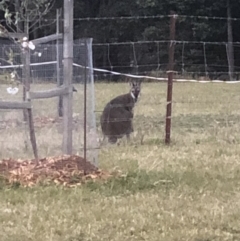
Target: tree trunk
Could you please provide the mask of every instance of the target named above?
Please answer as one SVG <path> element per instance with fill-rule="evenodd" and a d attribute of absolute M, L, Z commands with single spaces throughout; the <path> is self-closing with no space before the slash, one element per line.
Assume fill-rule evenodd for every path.
<path fill-rule="evenodd" d="M 17 32 L 19 32 L 19 33 L 23 31 L 23 21 L 18 21 L 17 24 Z M 20 0 L 15 0 L 15 13 L 20 11 L 21 7 L 20 9 Z"/>

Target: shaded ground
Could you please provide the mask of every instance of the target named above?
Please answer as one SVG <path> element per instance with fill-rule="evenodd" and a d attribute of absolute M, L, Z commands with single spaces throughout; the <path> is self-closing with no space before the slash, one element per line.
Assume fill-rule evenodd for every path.
<path fill-rule="evenodd" d="M 49 157 L 39 160 L 39 163 L 37 165 L 35 160 L 21 160 L 7 159 L 0 161 L 0 172 L 2 176 L 9 184 L 18 183 L 24 186 L 32 186 L 36 184 L 41 183 L 45 184 L 54 182 L 56 184 L 60 184 L 70 187 L 80 185 L 88 180 L 105 179 L 111 176 L 111 174 L 104 172 L 93 165 L 89 162 L 84 160 L 82 157 L 74 155 L 72 156 L 65 155 L 63 156 L 53 157 Z"/>

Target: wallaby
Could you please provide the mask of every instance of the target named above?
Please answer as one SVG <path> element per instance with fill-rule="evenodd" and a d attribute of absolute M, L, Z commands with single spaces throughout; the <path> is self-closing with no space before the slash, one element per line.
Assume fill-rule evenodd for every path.
<path fill-rule="evenodd" d="M 129 93 L 121 95 L 116 97 L 106 104 L 106 105 L 101 116 L 101 128 L 105 139 L 106 136 L 109 142 L 113 144 L 117 142 L 117 140 L 121 138 L 125 135 L 129 141 L 130 135 L 134 130 L 132 124 L 133 114 L 133 110 L 134 106 L 138 99 L 141 89 L 141 81 L 138 82 L 130 82 L 131 89 Z"/>

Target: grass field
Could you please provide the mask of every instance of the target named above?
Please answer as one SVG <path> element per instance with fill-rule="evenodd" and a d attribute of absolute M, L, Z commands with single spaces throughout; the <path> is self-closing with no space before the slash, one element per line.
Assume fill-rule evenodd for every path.
<path fill-rule="evenodd" d="M 0 186 L 0 241 L 98 241 L 102 240 L 121 241 L 125 240 L 172 241 L 184 240 L 195 241 L 213 241 L 240 240 L 240 229 L 239 225 L 240 217 L 240 115 L 239 111 L 240 95 L 240 84 L 223 84 L 219 83 L 211 84 L 179 83 L 174 85 L 174 97 L 172 125 L 172 142 L 170 146 L 164 146 L 164 125 L 166 96 L 166 83 L 143 83 L 141 98 L 135 109 L 134 128 L 135 132 L 129 145 L 123 139 L 118 146 L 103 146 L 99 152 L 99 164 L 101 168 L 109 171 L 120 170 L 125 174 L 121 177 L 111 179 L 103 183 L 89 183 L 79 188 L 67 189 L 53 186 L 47 187 L 35 187 L 31 189 L 18 187 L 8 189 L 4 185 Z M 24 128 L 12 127 L 6 130 L 0 128 L 0 159 L 11 156 L 17 158 L 32 157 L 31 150 L 24 150 Z M 37 138 L 40 150 L 42 156 L 59 154 L 61 141 L 61 133 L 53 126 L 37 128 Z M 128 84 L 97 84 L 95 88 L 96 100 L 96 110 L 101 111 L 108 100 L 117 95 L 128 91 Z M 54 116 L 56 112 L 56 99 L 39 101 L 34 103 L 34 116 Z M 0 112 L 0 118 L 4 120 L 15 118 L 21 120 L 21 112 Z M 78 111 L 78 105 L 81 101 L 79 93 L 75 95 L 74 113 Z M 0 92 L 1 98 L 6 98 L 5 87 L 1 85 Z M 33 88 L 43 89 L 48 87 L 38 85 Z M 97 112 L 97 119 L 99 128 L 99 112 Z M 80 86 L 76 86 L 80 92 Z"/>

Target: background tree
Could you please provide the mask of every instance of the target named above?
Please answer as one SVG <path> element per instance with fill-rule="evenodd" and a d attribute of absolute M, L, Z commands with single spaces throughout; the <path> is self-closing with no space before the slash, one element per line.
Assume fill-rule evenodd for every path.
<path fill-rule="evenodd" d="M 150 18 L 142 19 L 134 18 L 126 20 L 122 19 L 108 20 L 78 20 L 84 18 L 119 17 L 168 15 L 171 9 L 180 15 L 195 16 L 223 17 L 226 19 L 212 19 L 181 17 L 177 19 L 176 39 L 180 41 L 213 42 L 235 42 L 240 41 L 239 21 L 226 21 L 229 13 L 226 9 L 231 10 L 231 18 L 240 18 L 240 9 L 239 0 L 220 0 L 216 1 L 202 0 L 134 0 L 130 1 L 126 0 L 119 1 L 101 0 L 75 0 L 74 13 L 74 38 L 77 39 L 83 37 L 92 37 L 95 43 L 129 42 L 144 41 L 169 40 L 169 18 Z M 55 27 L 54 20 L 56 16 L 56 9 L 62 6 L 62 1 L 44 0 L 2 0 L 0 3 L 0 9 L 4 10 L 3 14 L 11 19 L 11 28 L 15 28 L 15 20 L 19 23 L 26 21 L 26 17 L 20 17 L 28 10 L 29 27 L 30 37 L 33 38 L 45 36 L 55 32 Z M 159 57 L 162 63 L 166 63 L 168 58 L 167 51 L 167 46 L 163 45 L 157 50 L 156 44 L 143 44 L 139 45 L 135 45 L 136 51 L 136 55 L 134 58 L 133 46 L 128 45 L 94 46 L 94 65 L 100 67 L 113 65 L 120 66 L 118 70 L 123 71 L 123 65 L 131 65 L 134 61 L 138 64 L 147 65 L 151 63 L 157 63 Z M 213 45 L 207 44 L 205 47 L 208 63 L 208 72 L 228 72 L 228 68 L 226 46 L 217 44 Z M 203 45 L 199 44 L 191 45 L 186 43 L 184 51 L 184 58 L 186 65 L 186 69 L 190 72 L 206 72 L 203 62 Z M 236 72 L 240 71 L 239 47 L 230 44 L 228 50 L 230 50 L 230 65 L 234 67 Z M 177 70 L 181 70 L 181 60 L 183 45 L 177 45 L 175 49 L 176 51 L 176 64 Z M 49 24 L 48 28 L 44 27 L 45 24 Z M 20 30 L 25 31 L 21 25 Z M 22 21 L 17 21 L 17 19 L 22 19 Z"/>
<path fill-rule="evenodd" d="M 44 19 L 54 6 L 55 0 L 2 0 L 0 3 L 0 8 L 4 13 L 5 22 L 6 28 L 10 31 L 19 32 L 23 32 L 27 34 L 33 34 L 36 38 L 39 30 L 47 25 L 51 24 Z"/>

